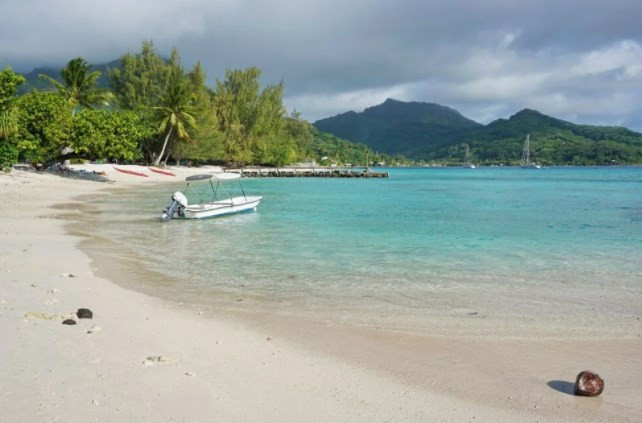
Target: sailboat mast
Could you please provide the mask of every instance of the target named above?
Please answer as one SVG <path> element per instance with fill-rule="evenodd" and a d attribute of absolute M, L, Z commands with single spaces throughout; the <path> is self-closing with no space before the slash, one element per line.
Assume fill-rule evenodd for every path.
<path fill-rule="evenodd" d="M 528 133 L 526 139 L 524 146 L 523 153 L 521 161 L 521 165 L 526 166 L 530 164 L 530 159 L 529 144 L 530 136 Z"/>

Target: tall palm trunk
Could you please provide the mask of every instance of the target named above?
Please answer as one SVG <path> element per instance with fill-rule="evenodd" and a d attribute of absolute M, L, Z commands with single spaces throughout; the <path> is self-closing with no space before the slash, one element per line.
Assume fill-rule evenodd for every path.
<path fill-rule="evenodd" d="M 162 165 L 164 168 L 167 164 L 167 160 L 168 162 L 172 149 L 172 147 L 174 143 L 171 140 L 168 144 L 166 157 L 164 158 L 166 159 L 162 160 Z"/>
<path fill-rule="evenodd" d="M 170 128 L 164 141 L 164 143 L 161 151 L 154 163 L 155 167 L 159 165 L 162 159 L 169 140 L 173 130 L 173 126 L 170 126 Z"/>

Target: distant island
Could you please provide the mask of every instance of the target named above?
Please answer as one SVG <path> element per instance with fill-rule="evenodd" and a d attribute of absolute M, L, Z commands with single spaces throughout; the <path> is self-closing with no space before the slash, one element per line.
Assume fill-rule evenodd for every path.
<path fill-rule="evenodd" d="M 578 125 L 551 117 L 534 110 L 525 109 L 506 119 L 498 119 L 485 126 L 465 117 L 455 110 L 438 104 L 418 102 L 405 102 L 389 99 L 383 103 L 366 109 L 362 113 L 349 112 L 316 121 L 313 125 L 318 129 L 352 141 L 362 143 L 373 149 L 392 155 L 402 155 L 417 162 L 448 164 L 461 164 L 465 159 L 466 146 L 469 146 L 473 162 L 484 165 L 500 164 L 515 165 L 519 163 L 526 134 L 530 134 L 531 159 L 545 165 L 591 165 L 642 164 L 642 134 L 620 127 Z"/>

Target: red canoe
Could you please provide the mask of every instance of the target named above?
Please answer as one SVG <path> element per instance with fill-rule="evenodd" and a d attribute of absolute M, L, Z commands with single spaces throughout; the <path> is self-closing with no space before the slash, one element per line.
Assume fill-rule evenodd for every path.
<path fill-rule="evenodd" d="M 176 176 L 175 174 L 169 171 L 162 170 L 149 167 L 149 171 L 150 170 L 153 172 L 170 176 Z"/>
<path fill-rule="evenodd" d="M 131 170 L 121 169 L 114 166 L 113 167 L 114 169 L 120 172 L 133 175 L 145 177 L 146 177 L 150 176 L 144 173 L 133 171 Z"/>

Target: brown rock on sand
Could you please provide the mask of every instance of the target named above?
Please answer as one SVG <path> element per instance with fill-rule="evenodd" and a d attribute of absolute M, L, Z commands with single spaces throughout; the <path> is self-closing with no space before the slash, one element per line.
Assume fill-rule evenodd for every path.
<path fill-rule="evenodd" d="M 597 374 L 593 372 L 589 371 L 582 371 L 577 376 L 574 388 L 574 394 L 580 396 L 596 396 L 601 394 L 604 388 L 604 382 L 602 378 Z"/>

